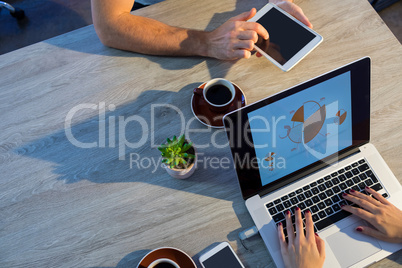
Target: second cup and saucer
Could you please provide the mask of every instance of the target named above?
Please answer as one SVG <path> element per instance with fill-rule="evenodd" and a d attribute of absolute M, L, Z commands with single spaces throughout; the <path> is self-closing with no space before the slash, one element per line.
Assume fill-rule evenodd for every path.
<path fill-rule="evenodd" d="M 224 115 L 245 106 L 246 104 L 246 99 L 242 90 L 235 84 L 225 79 L 217 78 L 202 84 L 197 88 L 195 89 L 191 99 L 191 108 L 194 115 L 202 124 L 214 128 L 223 128 L 223 123 L 222 119 Z"/>

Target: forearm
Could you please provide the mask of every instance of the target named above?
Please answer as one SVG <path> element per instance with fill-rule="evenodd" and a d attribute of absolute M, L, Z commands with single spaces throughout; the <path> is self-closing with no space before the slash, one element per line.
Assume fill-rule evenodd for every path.
<path fill-rule="evenodd" d="M 190 56 L 207 56 L 207 32 L 181 28 L 170 26 L 158 21 L 149 18 L 136 16 L 129 13 L 125 13 L 113 18 L 108 18 L 110 20 L 100 21 L 94 25 L 101 40 L 105 45 L 119 49 L 154 55 Z"/>
<path fill-rule="evenodd" d="M 210 32 L 181 28 L 170 26 L 159 21 L 144 17 L 134 15 L 129 12 L 135 0 L 91 0 L 92 16 L 95 29 L 102 43 L 108 46 L 120 49 L 146 54 L 172 56 L 200 56 L 211 57 L 224 60 L 233 60 L 250 57 L 252 51 L 259 35 L 267 39 L 268 35 L 267 31 L 260 25 L 254 22 L 246 22 L 257 13 L 255 9 L 243 13 L 230 19 L 214 30 Z"/>

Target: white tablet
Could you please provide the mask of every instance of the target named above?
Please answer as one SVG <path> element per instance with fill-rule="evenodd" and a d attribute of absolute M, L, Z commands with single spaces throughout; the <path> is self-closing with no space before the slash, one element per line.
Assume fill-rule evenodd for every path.
<path fill-rule="evenodd" d="M 254 48 L 261 54 L 267 58 L 282 70 L 284 71 L 288 71 L 323 41 L 323 37 L 275 5 L 269 3 L 259 10 L 254 17 L 249 20 L 250 21 L 259 23 L 269 32 L 269 39 L 265 40 L 260 37 Z"/>

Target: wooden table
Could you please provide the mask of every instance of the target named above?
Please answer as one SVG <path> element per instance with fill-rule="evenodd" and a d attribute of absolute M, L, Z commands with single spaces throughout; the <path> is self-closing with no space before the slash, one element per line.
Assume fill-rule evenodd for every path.
<path fill-rule="evenodd" d="M 220 159 L 231 159 L 224 132 L 206 128 L 192 116 L 190 102 L 193 88 L 214 77 L 224 77 L 236 83 L 245 93 L 248 104 L 365 56 L 372 57 L 372 140 L 400 181 L 402 177 L 401 153 L 402 107 L 402 47 L 366 0 L 303 0 L 297 1 L 313 24 L 315 30 L 324 36 L 324 42 L 288 73 L 284 73 L 265 59 L 253 57 L 248 60 L 229 62 L 194 57 L 180 58 L 145 56 L 104 47 L 99 41 L 93 27 L 89 26 L 7 54 L 0 56 L 0 101 L 1 105 L 0 138 L 0 267 L 134 267 L 149 250 L 164 246 L 177 247 L 187 252 L 197 263 L 199 255 L 216 242 L 229 241 L 247 267 L 272 267 L 273 263 L 260 238 L 256 236 L 245 243 L 251 251 L 246 251 L 237 238 L 238 233 L 253 224 L 242 199 L 233 167 L 217 168 L 215 162 Z M 229 18 L 253 7 L 261 8 L 266 1 L 192 1 L 168 0 L 162 3 L 137 11 L 141 15 L 152 17 L 173 25 L 212 30 Z M 158 164 L 159 156 L 156 146 L 166 138 L 180 133 L 183 124 L 186 129 L 201 130 L 188 135 L 196 143 L 202 160 L 193 176 L 187 180 L 177 180 L 170 177 Z M 401 251 L 372 266 L 377 267 L 401 263 Z M 210 146 L 213 140 L 220 148 Z"/>

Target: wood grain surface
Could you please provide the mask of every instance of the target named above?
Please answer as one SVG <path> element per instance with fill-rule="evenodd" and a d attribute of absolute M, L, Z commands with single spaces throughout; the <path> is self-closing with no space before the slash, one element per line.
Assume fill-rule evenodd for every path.
<path fill-rule="evenodd" d="M 229 62 L 194 57 L 180 58 L 148 56 L 107 48 L 101 44 L 92 25 L 0 56 L 0 173 L 0 267 L 134 267 L 149 250 L 164 246 L 177 247 L 187 252 L 198 264 L 198 257 L 210 246 L 222 241 L 229 241 L 247 267 L 274 267 L 272 260 L 261 239 L 256 236 L 245 243 L 249 250 L 245 250 L 237 238 L 239 232 L 253 225 L 240 193 L 225 136 L 222 130 L 208 129 L 194 119 L 189 105 L 193 89 L 211 78 L 223 77 L 236 83 L 245 93 L 248 104 L 365 56 L 372 58 L 372 117 L 371 140 L 401 182 L 402 168 L 400 164 L 402 117 L 402 47 L 366 0 L 339 1 L 335 0 L 296 0 L 325 41 L 289 72 L 285 73 L 265 59 L 259 58 Z M 192 1 L 168 0 L 135 12 L 140 15 L 151 17 L 176 26 L 212 30 L 231 17 L 255 7 L 260 9 L 266 1 Z M 197 146 L 201 161 L 194 175 L 188 180 L 173 180 L 160 166 L 160 156 L 156 146 L 168 138 L 185 130 L 189 131 L 189 137 Z M 400 266 L 401 251 L 377 263 L 373 267 Z M 87 148 L 81 148 L 73 141 L 84 143 Z M 216 161 L 223 160 L 227 163 L 219 167 Z"/>

